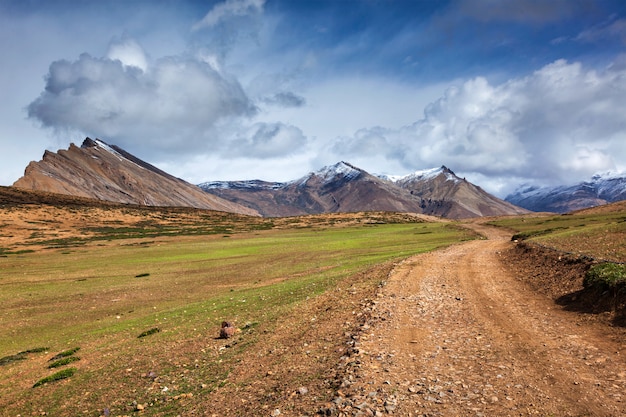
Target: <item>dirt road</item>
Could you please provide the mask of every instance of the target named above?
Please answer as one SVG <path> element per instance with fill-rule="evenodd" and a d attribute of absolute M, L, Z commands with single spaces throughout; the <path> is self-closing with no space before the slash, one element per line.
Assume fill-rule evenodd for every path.
<path fill-rule="evenodd" d="M 354 354 L 346 360 L 346 376 L 331 408 L 346 415 L 382 415 L 388 413 L 405 416 L 626 416 L 626 353 L 624 344 L 606 337 L 602 329 L 576 322 L 573 317 L 576 313 L 562 311 L 552 300 L 531 291 L 515 278 L 504 263 L 500 254 L 510 246 L 510 235 L 496 229 L 477 224 L 470 226 L 485 235 L 488 239 L 468 242 L 439 251 L 412 257 L 396 267 L 375 303 L 373 317 L 364 326 Z"/>

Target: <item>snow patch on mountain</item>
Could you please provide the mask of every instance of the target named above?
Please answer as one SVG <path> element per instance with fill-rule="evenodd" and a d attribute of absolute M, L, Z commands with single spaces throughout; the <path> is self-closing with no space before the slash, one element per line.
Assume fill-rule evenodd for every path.
<path fill-rule="evenodd" d="M 93 147 L 101 149 L 104 151 L 109 153 L 115 157 L 120 161 L 125 161 L 133 164 L 143 170 L 146 168 L 139 164 L 127 158 L 119 152 L 105 142 L 99 139 L 94 139 L 86 138 L 80 148 L 88 148 Z M 92 157 L 97 159 L 94 155 Z"/>
<path fill-rule="evenodd" d="M 573 202 L 577 201 L 579 205 L 573 208 L 581 208 L 580 205 L 587 207 L 595 205 L 620 201 L 626 199 L 626 173 L 620 172 L 605 172 L 593 176 L 590 180 L 571 185 L 547 186 L 540 186 L 525 184 L 519 187 L 505 198 L 505 200 L 531 210 L 538 211 L 549 211 L 566 212 Z"/>
<path fill-rule="evenodd" d="M 333 165 L 323 167 L 322 169 L 312 172 L 298 180 L 291 182 L 293 183 L 297 183 L 298 186 L 305 186 L 309 180 L 315 177 L 320 178 L 325 185 L 338 179 L 342 179 L 346 181 L 350 181 L 358 178 L 363 172 L 346 162 L 341 161 Z"/>
<path fill-rule="evenodd" d="M 446 181 L 450 181 L 457 182 L 461 181 L 456 175 L 445 166 L 440 166 L 442 167 L 419 170 L 409 174 L 401 176 L 395 175 L 380 175 L 377 177 L 390 181 L 398 183 L 404 182 L 415 181 L 426 181 L 434 179 L 441 175 L 445 175 Z"/>

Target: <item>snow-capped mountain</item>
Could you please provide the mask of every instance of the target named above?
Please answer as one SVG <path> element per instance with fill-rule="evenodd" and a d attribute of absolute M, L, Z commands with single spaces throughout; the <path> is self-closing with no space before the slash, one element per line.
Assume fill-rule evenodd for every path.
<path fill-rule="evenodd" d="M 173 176 L 147 163 L 116 146 L 110 145 L 101 140 L 86 138 L 80 148 L 73 144 L 66 150 L 61 150 L 57 153 L 46 151 L 41 161 L 31 163 L 26 167 L 24 175 L 13 184 L 14 187 L 130 204 L 153 206 L 167 206 L 192 207 L 254 215 L 259 215 L 253 210 L 206 193 L 198 187 Z"/>
<path fill-rule="evenodd" d="M 513 193 L 507 196 L 504 200 L 533 211 L 543 211 L 561 213 L 626 200 L 626 173 L 607 173 L 595 175 L 589 180 L 569 186 L 541 187 L 529 185 L 522 186 Z"/>
<path fill-rule="evenodd" d="M 474 217 L 519 214 L 525 213 L 527 211 L 504 201 L 486 192 L 481 188 L 459 177 L 447 167 L 443 167 L 418 171 L 395 180 L 395 184 L 408 191 L 414 196 L 422 200 L 421 206 L 425 214 L 431 214 L 451 218 L 470 218 Z"/>
<path fill-rule="evenodd" d="M 470 183 L 458 177 L 446 167 L 420 171 L 404 176 L 375 176 L 346 162 L 340 162 L 316 171 L 296 180 L 284 183 L 270 183 L 259 181 L 216 182 L 199 184 L 205 191 L 256 210 L 265 216 L 273 217 L 334 212 L 377 211 L 388 211 L 421 213 L 453 218 L 463 218 L 493 215 L 520 214 L 527 211 L 496 198 Z"/>

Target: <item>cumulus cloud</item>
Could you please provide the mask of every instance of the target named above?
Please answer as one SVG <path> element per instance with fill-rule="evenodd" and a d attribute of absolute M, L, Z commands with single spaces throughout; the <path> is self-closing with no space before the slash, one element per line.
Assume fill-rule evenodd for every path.
<path fill-rule="evenodd" d="M 215 140 L 215 132 L 219 124 L 255 115 L 256 109 L 237 80 L 216 70 L 208 63 L 193 58 L 173 57 L 159 59 L 146 71 L 130 63 L 137 55 L 123 53 L 136 50 L 133 43 L 126 41 L 123 46 L 115 46 L 113 50 L 118 58 L 96 58 L 84 53 L 75 61 L 60 60 L 52 63 L 47 74 L 45 90 L 27 107 L 29 117 L 38 121 L 44 126 L 60 131 L 79 131 L 89 135 L 102 137 L 129 149 L 135 149 L 134 142 L 143 143 L 155 151 L 195 152 L 199 148 L 208 149 Z"/>
<path fill-rule="evenodd" d="M 626 124 L 623 116 L 626 109 L 626 70 L 621 66 L 611 66 L 604 70 L 585 69 L 580 63 L 558 60 L 523 78 L 513 79 L 499 85 L 493 85 L 485 78 L 477 77 L 447 90 L 444 95 L 426 107 L 423 118 L 410 125 L 397 129 L 378 127 L 360 130 L 350 137 L 340 138 L 332 147 L 335 154 L 361 156 L 374 152 L 392 159 L 397 157 L 407 168 L 416 169 L 444 164 L 457 171 L 528 180 L 551 180 L 557 184 L 585 178 L 598 171 L 618 168 L 626 157 L 622 143 L 626 142 Z"/>
<path fill-rule="evenodd" d="M 147 58 L 143 50 L 135 40 L 127 37 L 119 40 L 115 40 L 110 43 L 106 57 L 112 60 L 118 60 L 125 66 L 133 66 L 139 68 L 143 71 L 146 71 L 148 66 Z"/>

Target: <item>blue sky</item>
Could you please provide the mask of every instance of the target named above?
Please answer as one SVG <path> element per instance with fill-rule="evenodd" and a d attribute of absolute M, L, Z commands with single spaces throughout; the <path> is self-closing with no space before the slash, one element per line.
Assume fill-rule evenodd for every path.
<path fill-rule="evenodd" d="M 443 165 L 502 198 L 520 184 L 563 184 L 585 179 L 597 172 L 626 170 L 626 3 L 622 1 L 514 0 L 399 1 L 391 0 L 337 1 L 235 0 L 218 1 L 38 1 L 1 0 L 0 5 L 0 147 L 0 184 L 9 185 L 19 178 L 30 160 L 39 160 L 45 150 L 66 149 L 72 141 L 78 145 L 87 136 L 115 144 L 173 174 L 193 183 L 214 180 L 262 179 L 285 182 L 343 159 L 372 173 L 400 174 Z"/>

